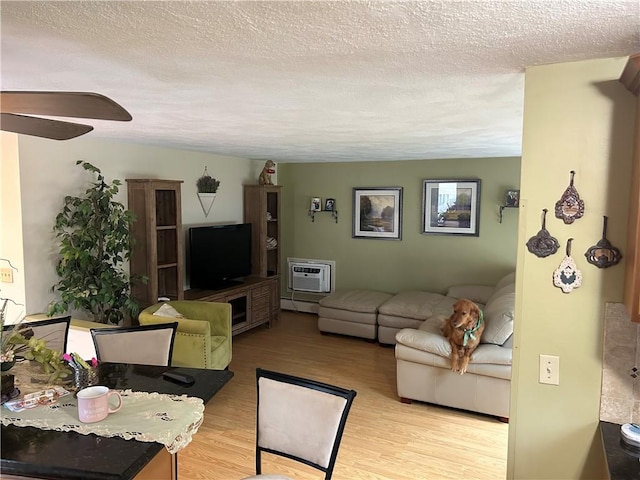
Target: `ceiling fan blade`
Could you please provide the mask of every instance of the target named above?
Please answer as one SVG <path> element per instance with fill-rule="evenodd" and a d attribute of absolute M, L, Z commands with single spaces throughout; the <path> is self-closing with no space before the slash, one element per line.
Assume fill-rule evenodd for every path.
<path fill-rule="evenodd" d="M 74 123 L 55 120 L 11 114 L 12 113 L 0 113 L 0 130 L 57 140 L 65 140 L 77 137 L 87 133 L 94 129 L 92 126 Z"/>
<path fill-rule="evenodd" d="M 5 113 L 16 113 L 42 115 L 85 118 L 120 121 L 130 121 L 132 117 L 127 110 L 106 96 L 90 92 L 49 92 L 27 91 L 1 91 L 0 96 L 0 112 Z"/>

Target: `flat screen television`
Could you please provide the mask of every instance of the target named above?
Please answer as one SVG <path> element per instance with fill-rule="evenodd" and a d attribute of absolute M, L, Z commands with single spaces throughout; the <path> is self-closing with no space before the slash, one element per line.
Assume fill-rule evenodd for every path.
<path fill-rule="evenodd" d="M 191 288 L 214 289 L 220 289 L 231 285 L 243 283 L 241 278 L 251 274 L 252 267 L 251 258 L 251 223 L 240 224 L 193 227 L 189 228 L 189 283 Z"/>

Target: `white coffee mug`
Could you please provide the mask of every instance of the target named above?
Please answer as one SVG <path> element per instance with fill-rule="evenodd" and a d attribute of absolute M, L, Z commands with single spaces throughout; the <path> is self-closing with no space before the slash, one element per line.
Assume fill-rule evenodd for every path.
<path fill-rule="evenodd" d="M 119 411 L 122 406 L 122 397 L 117 391 L 111 390 L 105 386 L 93 386 L 82 389 L 77 393 L 78 411 L 79 420 L 84 423 L 94 423 L 105 419 L 109 414 Z M 110 399 L 117 396 L 118 402 L 117 406 L 113 407 L 110 404 Z"/>

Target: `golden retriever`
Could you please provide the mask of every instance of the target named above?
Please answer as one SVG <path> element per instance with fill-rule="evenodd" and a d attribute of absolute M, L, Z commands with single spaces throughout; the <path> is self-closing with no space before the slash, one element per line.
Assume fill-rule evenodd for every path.
<path fill-rule="evenodd" d="M 452 371 L 462 374 L 466 372 L 471 355 L 480 343 L 481 336 L 485 327 L 481 311 L 475 303 L 466 299 L 460 299 L 453 306 L 453 313 L 444 323 L 441 329 L 444 336 L 448 339 L 451 346 L 451 357 Z"/>

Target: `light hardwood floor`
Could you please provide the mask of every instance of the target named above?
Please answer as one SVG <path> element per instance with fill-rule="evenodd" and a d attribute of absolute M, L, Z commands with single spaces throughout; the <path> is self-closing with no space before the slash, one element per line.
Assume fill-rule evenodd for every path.
<path fill-rule="evenodd" d="M 207 404 L 204 422 L 190 445 L 179 453 L 179 478 L 183 480 L 225 480 L 238 479 L 254 474 L 256 392 L 255 387 L 255 368 L 260 367 L 314 379 L 353 389 L 358 392 L 348 419 L 334 472 L 335 480 L 379 479 L 406 480 L 431 479 L 502 479 L 506 477 L 507 436 L 508 426 L 491 417 L 415 402 L 410 405 L 401 403 L 396 395 L 394 350 L 362 339 L 332 335 L 321 335 L 317 329 L 317 315 L 283 311 L 281 320 L 270 329 L 260 328 L 233 337 L 233 358 L 230 368 L 235 377 Z M 301 480 L 322 478 L 317 470 L 272 456 L 264 456 L 263 473 L 281 473 Z"/>

